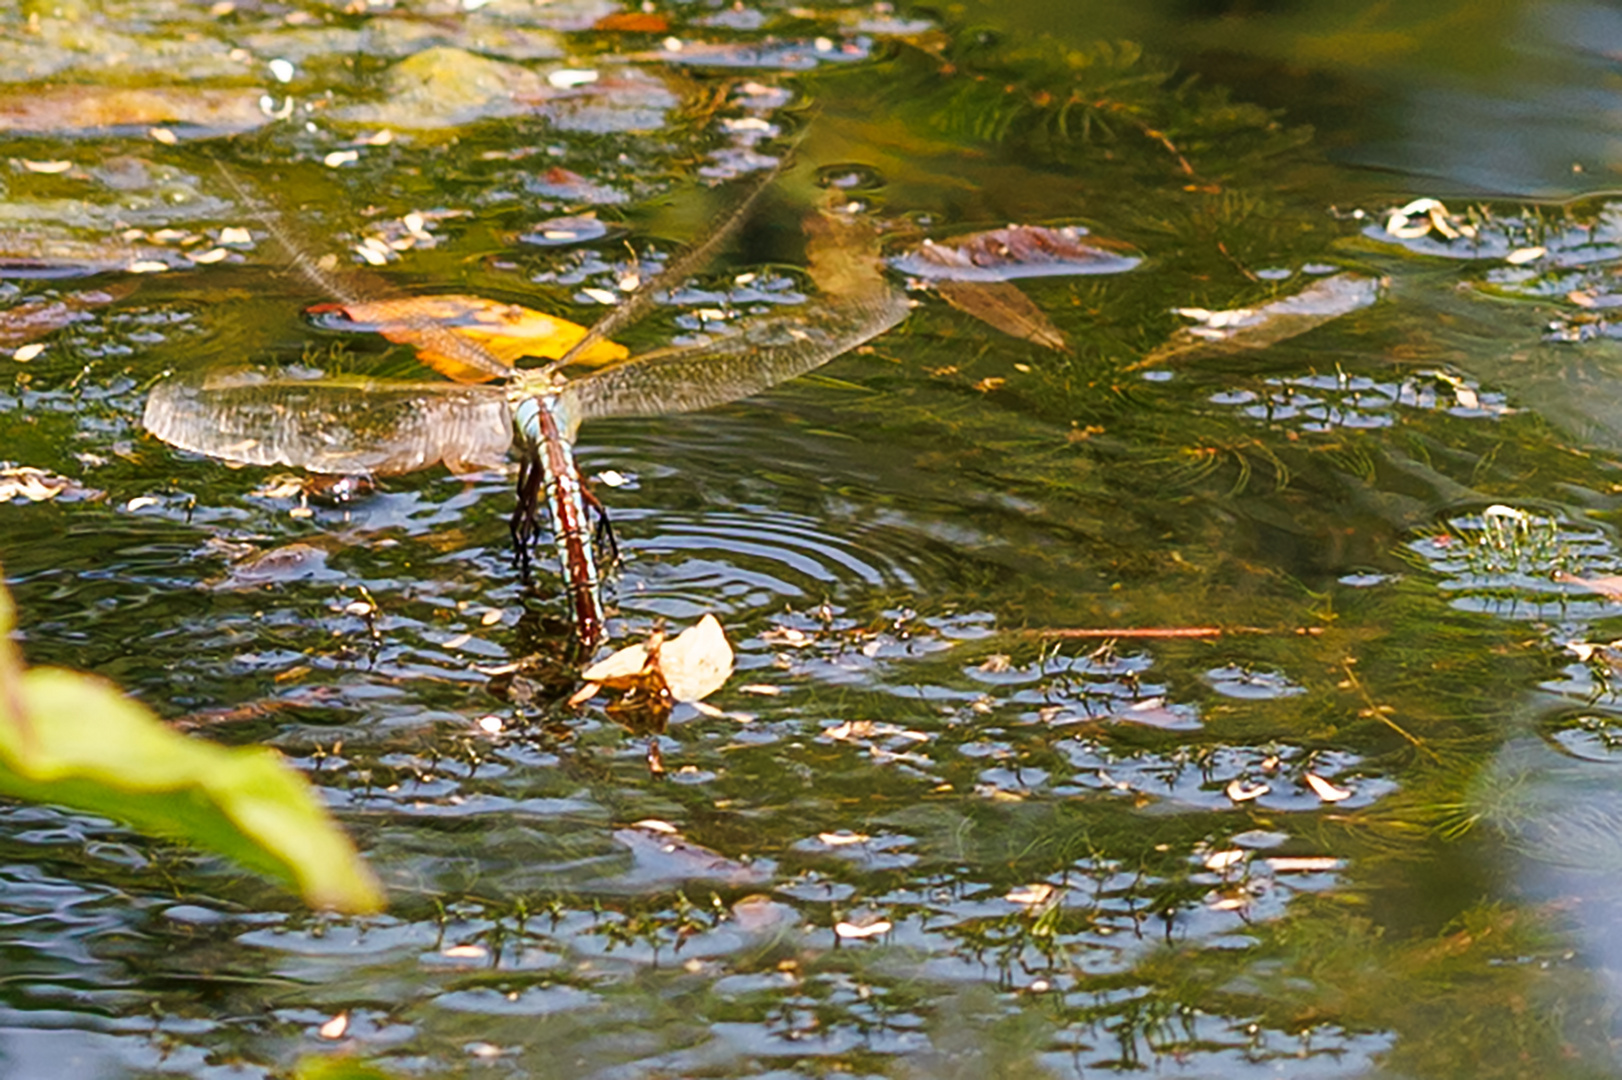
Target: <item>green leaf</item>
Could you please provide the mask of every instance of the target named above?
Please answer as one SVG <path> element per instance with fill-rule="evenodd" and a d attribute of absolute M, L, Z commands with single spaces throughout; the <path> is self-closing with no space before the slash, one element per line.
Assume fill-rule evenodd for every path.
<path fill-rule="evenodd" d="M 382 891 L 345 835 L 332 821 L 309 786 L 275 751 L 263 748 L 225 748 L 178 734 L 108 683 L 83 674 L 48 667 L 25 671 L 11 639 L 12 608 L 9 596 L 0 587 L 0 794 L 80 809 L 126 822 L 142 831 L 174 838 L 221 854 L 297 889 L 312 906 L 357 913 L 382 909 Z"/>

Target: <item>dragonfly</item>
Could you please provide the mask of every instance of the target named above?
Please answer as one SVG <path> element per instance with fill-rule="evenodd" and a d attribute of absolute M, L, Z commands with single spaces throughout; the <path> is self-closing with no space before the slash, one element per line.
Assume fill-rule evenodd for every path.
<path fill-rule="evenodd" d="M 569 378 L 566 368 L 638 317 L 707 259 L 743 218 L 765 182 L 760 183 L 728 218 L 595 324 L 559 358 L 539 368 L 519 368 L 453 327 L 428 319 L 413 320 L 409 334 L 424 356 L 431 352 L 445 361 L 432 364 L 458 381 L 408 380 L 242 369 L 169 377 L 152 388 L 142 417 L 146 430 L 173 447 L 240 464 L 289 466 L 323 474 L 384 476 L 412 472 L 441 463 L 458 472 L 498 465 L 515 446 L 519 462 L 511 534 L 521 563 L 539 536 L 544 503 L 569 603 L 574 638 L 588 652 L 606 635 L 601 572 L 590 506 L 607 520 L 582 480 L 572 449 L 583 422 L 620 417 L 656 417 L 706 409 L 750 396 L 811 370 L 889 330 L 905 318 L 910 303 L 881 273 L 873 229 L 835 209 L 821 208 L 806 215 L 808 273 L 821 294 L 802 309 L 752 317 L 711 339 L 657 348 Z M 314 264 L 273 219 L 261 216 L 298 268 L 346 306 L 364 300 Z"/>

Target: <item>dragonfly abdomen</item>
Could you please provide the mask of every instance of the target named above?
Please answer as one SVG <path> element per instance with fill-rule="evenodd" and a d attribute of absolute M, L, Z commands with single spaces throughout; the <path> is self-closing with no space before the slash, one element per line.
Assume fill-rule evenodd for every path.
<path fill-rule="evenodd" d="M 555 393 L 524 396 L 515 403 L 514 422 L 524 452 L 539 463 L 542 473 L 544 495 L 552 521 L 553 540 L 571 602 L 577 635 L 582 642 L 592 646 L 602 638 L 605 618 L 600 589 L 600 576 L 592 543 L 592 531 L 582 482 L 567 433 L 571 426 L 562 414 L 563 404 Z"/>

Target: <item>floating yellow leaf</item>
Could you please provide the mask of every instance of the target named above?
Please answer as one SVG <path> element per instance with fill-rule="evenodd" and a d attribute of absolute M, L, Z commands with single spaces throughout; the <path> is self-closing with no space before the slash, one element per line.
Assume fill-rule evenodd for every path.
<path fill-rule="evenodd" d="M 560 358 L 586 334 L 585 327 L 525 307 L 470 295 L 448 294 L 431 296 L 400 297 L 353 304 L 323 304 L 309 310 L 324 317 L 327 324 L 337 328 L 381 333 L 388 340 L 416 348 L 421 361 L 449 377 L 463 381 L 484 381 L 495 376 L 471 367 L 434 339 L 444 331 L 474 341 L 495 358 L 511 366 L 519 357 Z M 583 363 L 602 363 L 627 357 L 628 349 L 612 342 L 598 342 L 586 348 L 578 358 Z"/>

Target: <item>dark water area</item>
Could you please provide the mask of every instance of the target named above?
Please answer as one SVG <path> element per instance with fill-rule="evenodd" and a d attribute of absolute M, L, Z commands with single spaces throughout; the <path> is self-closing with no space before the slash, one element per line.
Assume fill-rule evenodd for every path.
<path fill-rule="evenodd" d="M 1622 362 L 1615 326 L 1622 212 L 1613 202 L 1621 21 L 1600 4 L 1006 3 L 933 8 L 686 2 L 622 11 L 610 1 L 186 5 L 88 0 L 0 12 L 0 532 L 27 660 L 98 673 L 200 738 L 274 746 L 312 780 L 389 890 L 385 916 L 320 916 L 236 867 L 87 815 L 12 802 L 0 806 L 0 1072 L 8 1078 L 566 1077 L 1600 1077 L 1622 1075 L 1616 895 L 1622 864 L 1617 667 Z M 163 380 L 242 364 L 426 381 L 410 350 L 312 320 L 303 309 L 332 299 L 288 268 L 249 200 L 273 207 L 314 257 L 404 294 L 473 293 L 585 323 L 700 234 L 742 177 L 790 156 L 739 241 L 622 339 L 638 348 L 764 314 L 815 309 L 801 218 L 832 191 L 884 226 L 888 256 L 1010 224 L 1085 227 L 1117 271 L 1014 279 L 1069 344 L 1051 349 L 902 264 L 914 306 L 905 323 L 804 377 L 712 411 L 587 423 L 575 452 L 613 518 L 623 560 L 608 586 L 613 645 L 716 614 L 738 654 L 729 685 L 650 729 L 575 691 L 560 570 L 545 547 L 528 584 L 509 550 L 513 468 L 389 476 L 343 504 L 307 497 L 287 468 L 235 465 L 167 447 L 141 426 L 147 397 Z M 52 499 L 20 483 L 16 466 L 72 482 Z"/>
<path fill-rule="evenodd" d="M 1006 3 L 965 5 L 975 22 L 1016 32 L 1053 34 L 1078 45 L 1100 40 L 1139 41 L 1212 84 L 1228 87 L 1241 99 L 1281 110 L 1294 122 L 1314 125 L 1320 147 L 1335 162 L 1384 177 L 1390 190 L 1405 190 L 1422 183 L 1428 193 L 1556 199 L 1617 188 L 1618 98 L 1617 59 L 1622 53 L 1622 17 L 1611 4 L 1589 3 L 1450 2 L 1403 5 L 1323 0 L 1264 2 L 1197 0 L 1148 5 L 1124 3 L 1055 4 L 1045 0 L 1010 0 Z"/>

